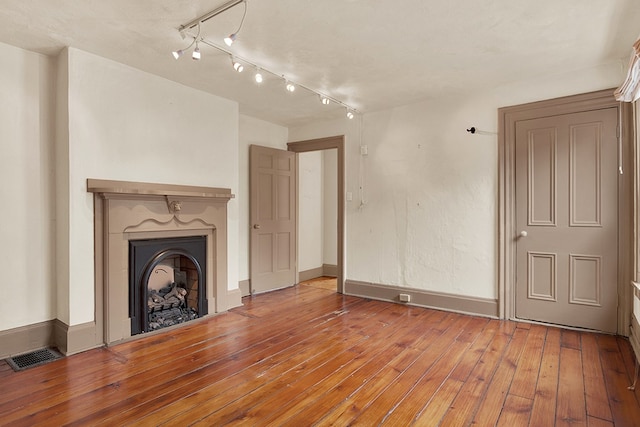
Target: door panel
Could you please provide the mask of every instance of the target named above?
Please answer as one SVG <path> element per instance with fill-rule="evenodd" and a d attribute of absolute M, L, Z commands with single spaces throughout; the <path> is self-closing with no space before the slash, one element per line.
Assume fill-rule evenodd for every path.
<path fill-rule="evenodd" d="M 600 227 L 601 199 L 600 195 L 601 183 L 601 138 L 602 128 L 600 123 L 591 123 L 580 126 L 571 127 L 570 148 L 570 169 L 571 177 L 570 210 L 571 226 L 591 226 Z"/>
<path fill-rule="evenodd" d="M 556 262 L 556 255 L 551 253 L 528 252 L 528 279 L 529 283 L 528 290 L 528 298 L 533 299 L 552 301 L 557 301 Z"/>
<path fill-rule="evenodd" d="M 601 289 L 602 285 L 601 278 L 601 264 L 602 258 L 597 256 L 590 256 L 570 255 L 570 303 L 597 306 L 601 306 Z"/>
<path fill-rule="evenodd" d="M 295 217 L 296 195 L 296 162 L 295 153 L 266 147 L 250 145 L 250 219 L 251 223 L 250 252 L 250 271 L 251 293 L 258 293 L 295 285 L 296 247 L 296 230 Z"/>
<path fill-rule="evenodd" d="M 556 224 L 556 209 L 555 205 L 556 197 L 556 165 L 557 143 L 554 129 L 534 129 L 528 135 L 529 139 L 527 144 L 528 158 L 528 166 L 527 170 L 528 188 L 529 223 L 532 225 L 549 226 Z"/>
<path fill-rule="evenodd" d="M 519 234 L 516 241 L 516 316 L 520 318 L 611 332 L 616 332 L 617 323 L 618 209 L 617 142 L 616 134 L 617 109 L 606 109 L 516 122 L 516 227 Z"/>

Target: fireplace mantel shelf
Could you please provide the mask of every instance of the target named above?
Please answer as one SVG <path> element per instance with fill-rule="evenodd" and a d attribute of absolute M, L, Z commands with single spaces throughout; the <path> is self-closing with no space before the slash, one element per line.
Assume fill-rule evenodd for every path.
<path fill-rule="evenodd" d="M 107 180 L 93 179 L 87 179 L 87 191 L 100 194 L 121 194 L 140 195 L 163 196 L 186 197 L 217 199 L 231 199 L 236 196 L 231 193 L 230 189 L 210 187 L 206 187 L 179 185 L 136 182 Z"/>

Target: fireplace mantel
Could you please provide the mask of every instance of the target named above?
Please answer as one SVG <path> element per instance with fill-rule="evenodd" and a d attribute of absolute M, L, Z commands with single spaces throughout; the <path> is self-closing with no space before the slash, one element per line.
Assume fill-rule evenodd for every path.
<path fill-rule="evenodd" d="M 87 179 L 87 191 L 107 195 L 111 194 L 115 195 L 119 194 L 159 196 L 193 197 L 200 198 L 224 199 L 228 200 L 236 197 L 232 194 L 230 189 L 210 187 L 188 186 L 183 185 L 161 184 L 138 182 L 119 181 L 109 180 Z"/>
<path fill-rule="evenodd" d="M 103 343 L 112 344 L 132 337 L 128 309 L 128 246 L 130 240 L 195 236 L 202 235 L 207 237 L 207 268 L 206 289 L 209 315 L 225 311 L 229 308 L 230 301 L 228 287 L 227 260 L 227 204 L 234 196 L 229 189 L 223 188 L 87 179 L 87 191 L 94 194 L 94 224 L 96 280 L 96 328 L 103 331 Z"/>

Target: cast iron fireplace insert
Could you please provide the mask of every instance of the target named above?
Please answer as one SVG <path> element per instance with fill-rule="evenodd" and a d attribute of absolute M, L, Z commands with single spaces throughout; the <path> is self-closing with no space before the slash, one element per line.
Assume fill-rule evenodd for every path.
<path fill-rule="evenodd" d="M 129 240 L 129 315 L 131 319 L 131 335 L 157 330 L 207 315 L 206 279 L 207 236 L 191 236 L 187 237 L 134 240 Z"/>

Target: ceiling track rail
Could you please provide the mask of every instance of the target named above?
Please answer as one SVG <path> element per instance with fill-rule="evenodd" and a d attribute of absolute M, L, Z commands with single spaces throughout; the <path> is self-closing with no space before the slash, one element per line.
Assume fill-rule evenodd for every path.
<path fill-rule="evenodd" d="M 208 20 L 247 0 L 232 0 L 211 11 L 187 23 L 180 26 L 178 30 L 181 32 L 185 30 L 193 28 L 199 24 Z"/>

